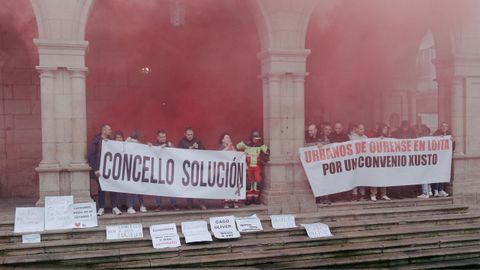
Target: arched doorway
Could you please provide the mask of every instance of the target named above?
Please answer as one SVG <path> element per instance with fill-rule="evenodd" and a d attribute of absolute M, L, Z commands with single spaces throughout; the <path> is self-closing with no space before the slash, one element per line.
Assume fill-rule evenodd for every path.
<path fill-rule="evenodd" d="M 136 127 L 143 132 L 145 141 L 152 141 L 158 128 L 166 129 L 170 140 L 176 143 L 181 137 L 185 126 L 192 126 L 199 138 L 203 140 L 209 149 L 217 149 L 218 137 L 224 131 L 231 132 L 235 141 L 245 138 L 251 128 L 262 129 L 262 103 L 261 82 L 258 78 L 261 69 L 255 54 L 261 50 L 254 20 L 245 1 L 234 0 L 224 1 L 146 1 L 141 4 L 106 0 L 97 1 L 90 15 L 87 27 L 86 38 L 89 42 L 87 92 L 88 136 L 93 137 L 102 122 L 110 122 L 114 130 L 123 130 L 127 136 Z M 126 15 L 131 19 L 125 20 Z"/>
<path fill-rule="evenodd" d="M 26 0 L 7 0 L 2 2 L 2 8 L 0 12 L 0 198 L 29 198 L 33 200 L 38 197 L 38 177 L 34 169 L 38 164 L 41 158 L 41 150 L 40 89 L 38 73 L 35 68 L 38 63 L 38 53 L 32 42 L 33 38 L 37 36 L 37 27 L 30 1 Z"/>

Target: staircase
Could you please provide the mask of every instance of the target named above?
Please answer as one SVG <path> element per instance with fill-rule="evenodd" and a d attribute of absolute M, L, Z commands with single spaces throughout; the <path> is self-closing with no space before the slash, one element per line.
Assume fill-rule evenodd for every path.
<path fill-rule="evenodd" d="M 50 231 L 42 234 L 42 242 L 38 244 L 21 244 L 21 236 L 13 234 L 13 223 L 6 222 L 0 223 L 0 268 L 14 269 L 52 267 L 67 268 L 104 269 L 173 268 L 198 267 L 302 268 L 349 269 L 443 269 L 463 267 L 480 268 L 480 212 L 471 211 L 465 206 L 453 204 L 452 198 L 435 198 L 426 200 L 412 199 L 390 201 L 339 203 L 327 206 L 319 205 L 316 213 L 296 214 L 296 224 L 320 222 L 329 224 L 334 237 L 309 240 L 303 227 L 285 230 L 272 230 L 267 209 L 264 205 L 237 209 L 150 213 L 118 216 L 108 215 L 99 218 L 99 227 L 87 229 L 62 231 Z M 182 247 L 156 250 L 152 248 L 148 227 L 152 224 L 176 222 L 179 226 L 181 221 L 203 219 L 207 220 L 211 216 L 233 215 L 246 216 L 256 213 L 262 220 L 263 232 L 244 234 L 237 240 L 217 240 L 204 244 L 185 244 L 182 239 Z M 122 223 L 142 223 L 144 227 L 144 239 L 109 241 L 105 240 L 105 225 Z"/>

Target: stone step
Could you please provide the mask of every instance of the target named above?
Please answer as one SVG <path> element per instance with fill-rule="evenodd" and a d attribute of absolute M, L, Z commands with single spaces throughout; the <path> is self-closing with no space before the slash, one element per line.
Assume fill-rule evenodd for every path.
<path fill-rule="evenodd" d="M 33 244 L 29 247 L 18 245 L 16 250 L 13 244 L 8 251 L 4 249 L 2 257 L 5 263 L 21 263 L 39 261 L 61 260 L 72 259 L 80 260 L 85 259 L 92 260 L 96 258 L 102 261 L 107 257 L 116 256 L 122 254 L 128 257 L 160 255 L 170 257 L 181 256 L 197 256 L 201 254 L 215 254 L 222 253 L 226 250 L 237 250 L 241 252 L 255 249 L 268 250 L 274 248 L 292 248 L 296 246 L 315 245 L 344 245 L 386 242 L 409 241 L 414 244 L 420 239 L 429 239 L 437 244 L 438 239 L 431 239 L 432 236 L 445 238 L 457 236 L 468 236 L 462 241 L 467 241 L 480 235 L 480 224 L 470 224 L 461 227 L 457 226 L 439 226 L 435 227 L 429 226 L 409 226 L 400 227 L 395 230 L 383 230 L 343 233 L 331 237 L 313 241 L 307 238 L 303 230 L 298 229 L 283 232 L 284 237 L 258 237 L 259 235 L 264 236 L 264 232 L 252 234 L 250 238 L 243 238 L 237 241 L 217 241 L 206 244 L 184 245 L 177 249 L 167 249 L 160 251 L 153 249 L 148 236 L 141 240 L 108 241 L 104 240 L 86 239 L 76 241 L 66 240 L 50 243 Z"/>
<path fill-rule="evenodd" d="M 470 250 L 480 250 L 480 239 L 478 234 L 475 239 L 464 237 L 451 237 L 443 239 L 441 243 L 434 239 L 425 239 L 417 241 L 413 238 L 408 241 L 391 241 L 347 244 L 341 245 L 329 245 L 302 247 L 296 248 L 289 246 L 258 250 L 260 249 L 239 250 L 233 249 L 221 254 L 202 254 L 194 253 L 190 256 L 183 256 L 158 258 L 152 254 L 142 257 L 130 256 L 128 261 L 124 260 L 107 263 L 99 263 L 96 268 L 111 268 L 170 267 L 223 267 L 227 266 L 234 267 L 252 266 L 272 268 L 313 268 L 325 266 L 330 267 L 337 267 L 346 264 L 350 267 L 356 266 L 366 258 L 369 263 L 377 263 L 383 259 L 393 258 L 397 259 L 409 260 L 410 256 L 401 256 L 401 254 L 429 254 L 429 257 L 436 256 L 445 256 L 447 250 L 454 254 L 468 257 L 472 254 Z M 461 252 L 455 249 L 462 248 Z M 418 256 L 417 261 L 422 257 Z M 352 259 L 356 263 L 351 263 Z"/>
<path fill-rule="evenodd" d="M 463 211 L 463 207 L 457 208 L 453 206 L 448 206 L 449 210 L 455 210 L 454 214 L 436 215 L 430 214 L 439 210 L 438 207 L 433 207 L 430 206 L 426 207 L 402 208 L 403 212 L 397 211 L 400 209 L 378 209 L 364 212 L 363 214 L 370 214 L 386 213 L 390 214 L 394 212 L 397 214 L 395 218 L 379 219 L 374 218 L 366 219 L 361 218 L 351 221 L 345 221 L 330 214 L 325 215 L 320 213 L 303 214 L 297 215 L 297 224 L 306 223 L 323 222 L 328 224 L 338 231 L 346 231 L 367 230 L 387 228 L 404 224 L 418 224 L 422 223 L 441 224 L 472 223 L 479 220 L 478 214 L 468 214 L 456 213 L 457 210 Z M 105 229 L 106 225 L 100 225 L 100 227 L 83 229 L 51 231 L 42 232 L 42 242 L 54 241 L 68 239 L 73 240 L 93 238 L 96 239 L 101 239 L 105 238 Z M 21 243 L 21 235 L 10 232 L 0 232 L 0 250 L 4 244 Z M 267 229 L 271 227 L 269 216 L 261 214 L 258 216 L 261 218 L 263 227 Z M 150 225 L 163 223 L 161 222 L 153 221 L 149 218 L 147 223 L 143 223 L 145 236 L 149 234 L 148 229 Z M 180 224 L 182 220 L 177 221 L 178 230 L 180 233 Z M 282 232 L 272 230 L 272 233 L 282 234 Z M 336 214 L 343 217 L 346 212 Z M 359 210 L 355 214 L 362 214 Z M 447 209 L 442 206 L 442 211 Z M 430 213 L 426 216 L 422 213 Z M 408 212 L 410 215 L 403 215 Z M 173 222 L 169 220 L 163 222 Z M 418 213 L 421 209 L 422 214 Z M 202 218 L 208 220 L 208 217 Z"/>
<path fill-rule="evenodd" d="M 415 198 L 409 199 L 392 199 L 391 201 L 379 200 L 374 202 L 369 200 L 364 201 L 342 202 L 337 202 L 330 205 L 322 204 L 317 204 L 318 211 L 320 212 L 326 209 L 335 209 L 336 211 L 345 210 L 360 210 L 367 209 L 399 207 L 431 206 L 434 205 L 449 205 L 453 204 L 453 197 L 433 197 L 435 198 L 423 199 L 419 199 Z"/>

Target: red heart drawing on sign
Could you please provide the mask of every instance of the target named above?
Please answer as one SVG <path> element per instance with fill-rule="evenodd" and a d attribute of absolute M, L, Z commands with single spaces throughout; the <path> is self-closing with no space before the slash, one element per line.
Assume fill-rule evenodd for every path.
<path fill-rule="evenodd" d="M 76 226 L 74 227 L 80 227 L 80 225 L 82 224 L 78 223 L 73 224 Z"/>

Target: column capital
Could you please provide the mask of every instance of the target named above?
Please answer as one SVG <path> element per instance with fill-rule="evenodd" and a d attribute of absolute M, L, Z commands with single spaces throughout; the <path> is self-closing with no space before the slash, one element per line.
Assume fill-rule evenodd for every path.
<path fill-rule="evenodd" d="M 88 73 L 88 68 L 84 67 L 82 68 L 78 67 L 73 68 L 67 67 L 67 69 L 70 73 L 70 76 L 73 78 L 86 78 L 86 74 Z"/>
<path fill-rule="evenodd" d="M 40 77 L 47 78 L 54 78 L 55 76 L 55 72 L 59 69 L 56 67 L 38 66 L 36 66 L 36 70 L 39 72 L 40 76 Z"/>

